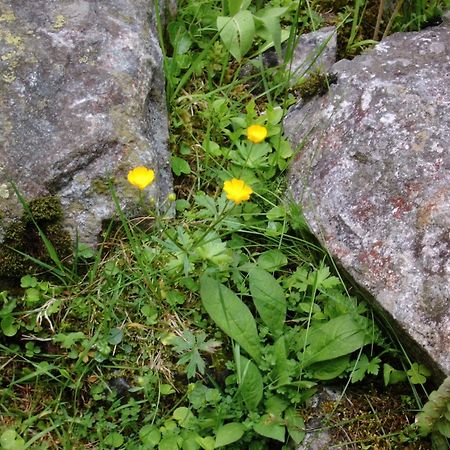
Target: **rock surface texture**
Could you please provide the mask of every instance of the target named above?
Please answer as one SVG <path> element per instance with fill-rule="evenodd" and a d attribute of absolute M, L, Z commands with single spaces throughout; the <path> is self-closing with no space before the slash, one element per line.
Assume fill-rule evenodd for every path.
<path fill-rule="evenodd" d="M 413 33 L 399 33 L 387 38 L 371 50 L 351 61 L 341 60 L 330 69 L 338 74 L 338 81 L 326 95 L 293 107 L 285 119 L 285 131 L 292 144 L 301 148 L 291 168 L 289 179 L 290 191 L 294 199 L 301 204 L 310 227 L 344 270 L 373 298 L 375 303 L 394 323 L 408 350 L 432 368 L 438 381 L 444 375 L 450 375 L 450 80 L 450 24 L 448 16 L 442 25 Z"/>
<path fill-rule="evenodd" d="M 137 211 L 137 191 L 125 181 L 128 170 L 140 164 L 153 168 L 157 176 L 156 182 L 145 193 L 161 205 L 172 188 L 167 149 L 168 131 L 161 52 L 157 38 L 152 2 L 145 0 L 67 0 L 63 2 L 54 0 L 0 0 L 0 243 L 6 226 L 21 214 L 21 207 L 9 183 L 13 181 L 27 201 L 47 195 L 57 195 L 61 200 L 65 215 L 65 225 L 72 235 L 89 244 L 95 244 L 103 221 L 114 216 L 115 208 L 108 186 L 110 179 L 115 186 L 122 208 L 131 216 Z"/>

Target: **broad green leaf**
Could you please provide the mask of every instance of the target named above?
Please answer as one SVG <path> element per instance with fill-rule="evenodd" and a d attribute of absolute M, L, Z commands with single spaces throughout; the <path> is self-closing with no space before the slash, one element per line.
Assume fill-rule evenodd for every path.
<path fill-rule="evenodd" d="M 349 366 L 349 355 L 344 355 L 344 356 L 330 360 L 319 362 L 312 365 L 308 368 L 308 372 L 312 374 L 312 379 L 323 380 L 331 380 L 336 378 L 344 372 Z"/>
<path fill-rule="evenodd" d="M 240 355 L 240 375 L 240 384 L 239 391 L 247 407 L 251 411 L 255 411 L 257 407 L 262 399 L 264 389 L 263 380 L 260 372 L 256 365 L 251 361 Z"/>
<path fill-rule="evenodd" d="M 0 326 L 2 331 L 4 335 L 10 337 L 14 336 L 17 332 L 19 328 L 19 327 L 16 322 L 14 317 L 10 315 L 6 315 L 1 321 Z"/>
<path fill-rule="evenodd" d="M 314 326 L 309 329 L 304 331 L 300 339 L 300 352 L 306 343 L 306 349 L 298 356 L 304 368 L 318 362 L 331 360 L 351 353 L 359 349 L 370 342 L 370 333 L 369 326 L 365 318 L 361 317 L 357 320 L 354 316 L 347 314 L 335 318 L 325 323 Z"/>
<path fill-rule="evenodd" d="M 202 275 L 200 279 L 200 294 L 203 305 L 205 309 L 211 318 L 222 330 L 226 334 L 240 344 L 255 361 L 260 362 L 260 342 L 256 326 L 256 322 L 249 309 L 232 291 L 222 284 L 206 275 Z"/>
<path fill-rule="evenodd" d="M 264 323 L 265 323 L 272 333 L 276 334 L 282 331 L 286 317 L 286 300 L 284 291 L 276 279 L 269 273 L 262 269 L 256 268 L 249 273 L 250 291 L 252 295 L 255 306 Z"/>
<path fill-rule="evenodd" d="M 264 252 L 259 256 L 257 261 L 259 267 L 268 271 L 272 272 L 287 264 L 288 263 L 287 258 L 284 253 L 279 250 L 269 250 Z"/>
<path fill-rule="evenodd" d="M 271 374 L 271 378 L 276 385 L 277 386 L 282 386 L 289 383 L 291 381 L 287 356 L 285 337 L 281 336 L 275 343 L 273 347 L 273 353 L 275 357 L 275 366 Z"/>
<path fill-rule="evenodd" d="M 3 450 L 23 450 L 25 447 L 25 443 L 24 439 L 20 437 L 14 429 L 7 429 L 0 435 L 0 448 Z"/>
<path fill-rule="evenodd" d="M 173 48 L 173 55 L 180 55 L 186 53 L 192 45 L 192 41 L 186 28 L 183 22 L 175 21 L 169 23 L 167 27 L 170 42 Z"/>
<path fill-rule="evenodd" d="M 239 10 L 243 10 L 247 9 L 251 2 L 251 0 L 228 0 L 228 11 L 230 15 L 232 15 L 236 14 Z"/>
<path fill-rule="evenodd" d="M 227 17 L 221 16 L 217 17 L 217 27 L 225 47 L 233 56 L 239 62 L 245 54 L 249 51 L 252 45 L 255 34 L 255 26 L 252 13 L 246 10 L 241 10 L 231 17 Z"/>
<path fill-rule="evenodd" d="M 161 437 L 161 432 L 159 431 L 157 426 L 152 424 L 148 424 L 143 426 L 139 432 L 139 436 L 144 445 L 149 449 L 156 447 L 160 441 Z"/>
<path fill-rule="evenodd" d="M 274 220 L 281 219 L 285 218 L 286 214 L 286 210 L 284 206 L 275 206 L 266 213 L 267 218 L 270 220 Z"/>
<path fill-rule="evenodd" d="M 172 170 L 176 176 L 180 176 L 182 174 L 187 174 L 191 173 L 191 169 L 187 161 L 179 157 L 175 156 L 174 155 L 171 159 L 171 166 Z"/>
<path fill-rule="evenodd" d="M 118 448 L 122 446 L 124 442 L 124 438 L 123 437 L 120 433 L 116 432 L 111 432 L 105 439 L 105 444 L 110 448 Z"/>
<path fill-rule="evenodd" d="M 181 437 L 183 438 L 182 449 L 183 450 L 198 450 L 201 446 L 197 443 L 197 439 L 201 437 L 195 432 L 191 430 L 183 429 L 181 432 Z"/>
<path fill-rule="evenodd" d="M 278 55 L 282 55 L 281 46 L 282 37 L 281 36 L 280 16 L 286 12 L 288 8 L 273 8 L 272 7 L 258 11 L 254 16 L 257 29 L 257 34 L 268 42 L 273 43 Z"/>
<path fill-rule="evenodd" d="M 272 395 L 266 400 L 265 405 L 266 412 L 271 415 L 280 418 L 284 410 L 285 411 L 288 406 L 289 405 L 288 400 L 282 398 L 274 395 Z"/>
<path fill-rule="evenodd" d="M 220 427 L 216 432 L 215 447 L 216 448 L 222 447 L 237 441 L 241 438 L 244 433 L 245 428 L 243 424 L 234 422 L 232 423 L 228 423 Z"/>
<path fill-rule="evenodd" d="M 176 408 L 172 415 L 174 419 L 178 422 L 179 426 L 183 428 L 191 428 L 193 423 L 196 420 L 194 415 L 189 408 L 185 407 L 179 407 L 177 408 Z"/>
<path fill-rule="evenodd" d="M 209 436 L 204 438 L 199 436 L 199 437 L 196 438 L 196 442 L 200 445 L 203 450 L 213 450 L 215 447 L 215 440 L 213 437 Z"/>
<path fill-rule="evenodd" d="M 158 450 L 177 450 L 180 448 L 178 436 L 170 435 L 168 436 L 164 436 L 159 443 Z"/>
<path fill-rule="evenodd" d="M 302 417 L 298 415 L 297 411 L 293 408 L 288 408 L 285 413 L 284 417 L 289 436 L 290 436 L 296 445 L 300 444 L 303 440 L 305 436 L 305 426 L 304 421 Z"/>
<path fill-rule="evenodd" d="M 259 422 L 254 425 L 254 431 L 261 435 L 281 442 L 285 442 L 285 426 L 279 423 L 278 424 L 278 420 L 267 414 L 261 417 Z"/>

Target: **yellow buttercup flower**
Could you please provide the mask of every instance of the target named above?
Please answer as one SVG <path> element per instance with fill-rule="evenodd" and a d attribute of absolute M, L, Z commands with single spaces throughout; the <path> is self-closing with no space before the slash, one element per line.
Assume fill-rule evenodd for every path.
<path fill-rule="evenodd" d="M 227 199 L 239 204 L 243 201 L 249 200 L 250 196 L 253 192 L 252 188 L 247 185 L 244 181 L 239 179 L 234 178 L 224 182 L 224 190 L 226 194 Z"/>
<path fill-rule="evenodd" d="M 130 183 L 134 186 L 142 190 L 151 184 L 152 184 L 155 178 L 155 174 L 153 170 L 143 166 L 138 166 L 128 172 L 127 178 Z"/>
<path fill-rule="evenodd" d="M 267 136 L 268 132 L 267 128 L 261 125 L 260 125 L 254 124 L 256 125 L 252 125 L 247 128 L 247 137 L 251 142 L 255 143 L 259 143 L 263 141 L 264 141 Z"/>

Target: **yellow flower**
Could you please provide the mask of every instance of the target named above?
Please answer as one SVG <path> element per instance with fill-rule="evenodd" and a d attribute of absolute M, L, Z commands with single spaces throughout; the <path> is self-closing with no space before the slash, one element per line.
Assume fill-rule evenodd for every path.
<path fill-rule="evenodd" d="M 224 190 L 226 194 L 228 200 L 230 200 L 238 204 L 244 201 L 249 200 L 250 196 L 253 192 L 252 188 L 246 185 L 244 181 L 239 179 L 234 178 L 224 182 Z"/>
<path fill-rule="evenodd" d="M 155 178 L 155 174 L 154 171 L 143 166 L 138 166 L 128 172 L 127 180 L 134 186 L 142 190 L 151 184 L 152 184 Z"/>
<path fill-rule="evenodd" d="M 247 128 L 247 137 L 251 142 L 255 143 L 259 143 L 263 141 L 264 141 L 267 136 L 268 132 L 266 127 L 265 127 L 261 125 L 254 124 L 256 125 L 252 125 Z"/>

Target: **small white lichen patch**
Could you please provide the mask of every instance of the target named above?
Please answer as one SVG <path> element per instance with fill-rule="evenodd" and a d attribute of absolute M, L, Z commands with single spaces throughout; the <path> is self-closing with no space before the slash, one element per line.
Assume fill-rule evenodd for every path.
<path fill-rule="evenodd" d="M 7 199 L 8 199 L 10 195 L 7 184 L 3 183 L 4 184 L 0 184 L 0 198 Z"/>
<path fill-rule="evenodd" d="M 366 90 L 365 90 L 362 95 L 361 102 L 361 108 L 363 111 L 367 110 L 371 102 L 372 98 L 371 92 Z"/>
<path fill-rule="evenodd" d="M 395 122 L 396 118 L 395 114 L 389 113 L 387 113 L 380 118 L 380 122 L 387 125 Z"/>

